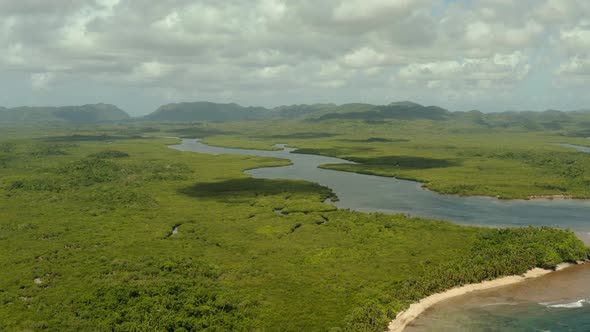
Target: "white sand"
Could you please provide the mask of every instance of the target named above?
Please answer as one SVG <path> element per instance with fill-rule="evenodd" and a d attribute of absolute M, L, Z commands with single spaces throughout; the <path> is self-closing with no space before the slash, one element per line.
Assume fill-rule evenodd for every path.
<path fill-rule="evenodd" d="M 393 321 L 391 321 L 388 327 L 388 332 L 401 332 L 408 324 L 433 305 L 444 300 L 465 294 L 473 291 L 493 288 L 513 284 L 518 283 L 531 278 L 535 278 L 549 273 L 554 271 L 538 268 L 530 270 L 523 275 L 519 275 L 509 276 L 489 281 L 485 281 L 477 284 L 470 284 L 450 289 L 450 290 L 432 295 L 413 304 L 405 311 L 400 312 Z"/>

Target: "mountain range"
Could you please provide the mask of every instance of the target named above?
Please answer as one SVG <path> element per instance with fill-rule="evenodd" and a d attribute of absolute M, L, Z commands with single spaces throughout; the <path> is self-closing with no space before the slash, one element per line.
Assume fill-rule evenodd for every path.
<path fill-rule="evenodd" d="M 101 104 L 91 104 L 79 106 L 47 107 L 30 107 L 26 106 L 10 108 L 0 107 L 0 124 L 9 123 L 95 123 L 119 121 L 126 120 L 130 118 L 128 114 L 114 105 L 99 103 Z"/>
<path fill-rule="evenodd" d="M 79 106 L 47 107 L 18 107 L 10 108 L 0 107 L 0 124 L 37 123 L 98 123 L 132 121 L 177 122 L 199 122 L 203 121 L 218 122 L 273 119 L 282 120 L 291 119 L 318 121 L 360 120 L 370 123 L 378 123 L 389 119 L 408 120 L 417 120 L 421 119 L 434 121 L 455 120 L 467 121 L 485 127 L 510 126 L 522 126 L 532 129 L 543 129 L 558 130 L 564 122 L 590 122 L 590 111 L 575 111 L 567 112 L 552 110 L 542 112 L 520 111 L 509 111 L 498 113 L 483 113 L 478 111 L 462 112 L 453 112 L 437 106 L 424 106 L 410 101 L 403 101 L 382 105 L 376 105 L 363 103 L 335 104 L 305 104 L 281 106 L 273 108 L 257 107 L 246 107 L 233 103 L 193 102 L 173 103 L 164 105 L 148 115 L 132 118 L 124 111 L 116 106 L 108 104 L 91 104 Z"/>

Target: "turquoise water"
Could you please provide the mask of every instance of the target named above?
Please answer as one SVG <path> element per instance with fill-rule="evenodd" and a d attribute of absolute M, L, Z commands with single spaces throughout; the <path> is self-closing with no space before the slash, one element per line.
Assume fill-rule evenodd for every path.
<path fill-rule="evenodd" d="M 449 313 L 444 317 L 438 317 L 434 322 L 415 328 L 407 328 L 405 332 L 430 331 L 468 331 L 472 332 L 485 331 L 590 331 L 590 306 L 571 308 L 551 308 L 538 304 L 519 304 L 512 305 L 477 308 L 469 308 L 461 313 Z"/>
<path fill-rule="evenodd" d="M 437 304 L 420 316 L 407 327 L 405 332 L 448 331 L 590 331 L 590 265 L 586 265 L 574 267 L 519 284 L 469 294 Z"/>

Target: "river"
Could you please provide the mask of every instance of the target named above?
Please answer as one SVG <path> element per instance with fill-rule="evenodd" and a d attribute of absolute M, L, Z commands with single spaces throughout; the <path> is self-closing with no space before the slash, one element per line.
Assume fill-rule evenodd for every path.
<path fill-rule="evenodd" d="M 569 228 L 577 232 L 582 236 L 587 236 L 590 231 L 590 200 L 550 199 L 520 200 L 504 200 L 488 197 L 471 197 L 441 194 L 422 188 L 420 183 L 400 179 L 316 168 L 320 165 L 325 164 L 352 163 L 343 159 L 314 155 L 291 153 L 295 149 L 286 147 L 282 150 L 272 151 L 226 148 L 210 146 L 193 139 L 183 139 L 181 143 L 170 147 L 178 150 L 214 154 L 236 154 L 272 157 L 292 160 L 291 166 L 261 168 L 245 171 L 256 178 L 274 179 L 278 178 L 304 180 L 315 182 L 332 189 L 340 200 L 334 204 L 339 207 L 365 212 L 403 213 L 419 217 L 446 220 L 461 224 L 495 227 L 509 227 L 530 225 Z"/>
<path fill-rule="evenodd" d="M 322 156 L 291 153 L 294 149 L 282 146 L 283 150 L 271 151 L 223 148 L 205 145 L 194 139 L 183 139 L 181 143 L 170 147 L 178 150 L 214 154 L 239 154 L 289 159 L 293 164 L 289 166 L 252 169 L 246 172 L 256 178 L 275 179 L 280 178 L 312 181 L 331 188 L 341 200 L 335 203 L 338 207 L 366 212 L 405 213 L 415 216 L 447 220 L 457 223 L 492 227 L 536 225 L 572 229 L 587 242 L 590 238 L 590 200 L 549 199 L 539 200 L 503 200 L 487 197 L 467 197 L 452 195 L 444 195 L 421 188 L 420 183 L 392 178 L 321 169 L 316 167 L 323 164 L 352 163 L 346 160 Z M 590 264 L 585 264 L 510 286 L 472 293 L 442 302 L 432 307 L 406 327 L 406 332 L 446 331 L 590 331 Z M 566 144 L 563 145 L 590 153 L 590 148 Z"/>

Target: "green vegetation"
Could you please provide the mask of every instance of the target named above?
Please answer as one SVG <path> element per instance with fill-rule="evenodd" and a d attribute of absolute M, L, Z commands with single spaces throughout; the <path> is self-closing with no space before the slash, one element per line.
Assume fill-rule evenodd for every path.
<path fill-rule="evenodd" d="M 386 119 L 423 119 L 442 120 L 447 118 L 451 115 L 450 112 L 439 107 L 433 106 L 425 107 L 416 103 L 406 102 L 399 102 L 388 105 L 378 106 L 374 106 L 369 110 L 365 110 L 354 112 L 335 112 L 326 114 L 319 117 L 319 120 L 342 119 L 362 119 L 369 122 L 377 122 Z"/>
<path fill-rule="evenodd" d="M 359 103 L 341 105 L 329 104 L 296 105 L 282 106 L 270 109 L 262 107 L 244 107 L 233 103 L 229 104 L 223 104 L 207 102 L 194 102 L 190 103 L 178 103 L 163 105 L 154 112 L 146 116 L 145 119 L 155 121 L 170 121 L 174 122 L 193 121 L 209 121 L 222 122 L 233 121 L 275 119 L 317 119 L 321 120 L 336 119 L 361 119 L 371 122 L 380 121 L 391 118 L 406 119 L 426 119 L 441 120 L 453 116 L 449 111 L 435 106 L 426 107 L 412 102 L 398 102 L 385 105 L 357 104 Z"/>
<path fill-rule="evenodd" d="M 163 105 L 154 112 L 145 117 L 149 120 L 162 121 L 235 121 L 254 119 L 259 119 L 263 118 L 267 110 L 261 107 L 245 107 L 235 104 L 220 104 L 208 102 L 193 102 L 191 103 L 178 103 Z"/>
<path fill-rule="evenodd" d="M 461 116 L 455 115 L 446 120 L 414 119 L 410 120 L 386 119 L 378 123 L 368 123 L 363 120 L 288 121 L 242 122 L 200 125 L 219 132 L 201 136 L 205 143 L 219 146 L 264 149 L 272 149 L 274 143 L 283 143 L 299 148 L 298 152 L 332 156 L 358 162 L 357 164 L 323 165 L 324 168 L 408 179 L 422 182 L 426 188 L 442 193 L 464 195 L 483 195 L 508 199 L 558 195 L 575 198 L 590 198 L 590 154 L 556 144 L 569 143 L 590 147 L 590 140 L 573 134 L 585 129 L 589 122 L 579 121 L 585 117 L 590 117 L 590 113 L 576 112 L 560 115 L 560 130 L 542 129 L 545 122 L 558 116 L 550 112 L 527 114 L 520 116 L 529 120 L 519 122 L 515 120 L 516 115 L 509 113 L 484 115 L 470 112 Z M 482 117 L 486 122 L 485 126 L 481 125 Z"/>
<path fill-rule="evenodd" d="M 185 153 L 166 148 L 177 141 L 159 136 L 198 137 L 213 145 L 274 150 L 277 142 L 299 148 L 297 152 L 337 156 L 358 164 L 322 165 L 328 168 L 424 181 L 426 187 L 444 193 L 521 198 L 550 195 L 590 198 L 590 155 L 555 144 L 566 143 L 590 146 L 584 134 L 590 132 L 590 112 L 510 112 L 486 115 L 479 112 L 456 113 L 406 102 L 380 106 L 365 104 L 327 104 L 286 106 L 273 109 L 244 108 L 234 104 L 191 103 L 165 106 L 145 120 L 180 121 L 215 121 L 197 123 L 136 121 L 123 124 L 66 126 L 68 122 L 104 121 L 98 116 L 85 117 L 71 109 L 38 109 L 17 121 L 51 121 L 53 126 L 3 127 L 0 137 L 0 263 L 4 268 L 0 273 L 0 330 L 203 331 L 382 331 L 390 319 L 414 301 L 450 287 L 523 272 L 535 266 L 549 268 L 558 263 L 586 258 L 589 252 L 572 232 L 546 228 L 494 229 L 459 226 L 446 222 L 413 218 L 402 215 L 367 214 L 341 210 L 323 202 L 328 198 L 337 199 L 329 189 L 306 181 L 252 179 L 242 171 L 256 167 L 288 165 L 290 161 L 250 156 Z M 264 117 L 272 120 L 234 122 Z M 10 110 L 0 109 L 1 114 L 17 114 Z"/>
<path fill-rule="evenodd" d="M 122 158 L 129 157 L 129 154 L 120 151 L 114 150 L 104 150 L 97 153 L 90 155 L 98 159 Z"/>
<path fill-rule="evenodd" d="M 587 258 L 588 251 L 572 232 L 546 228 L 496 229 L 457 226 L 447 222 L 412 218 L 401 215 L 369 214 L 338 210 L 322 201 L 334 195 L 329 189 L 304 181 L 252 179 L 242 171 L 255 167 L 287 165 L 289 161 L 249 156 L 184 153 L 166 148 L 174 139 L 141 138 L 145 135 L 208 133 L 207 141 L 239 146 L 251 145 L 269 148 L 278 140 L 315 152 L 356 158 L 366 167 L 395 164 L 408 173 L 440 179 L 442 174 L 471 169 L 468 162 L 481 147 L 483 159 L 500 160 L 498 168 L 514 162 L 534 170 L 528 155 L 505 155 L 513 150 L 542 157 L 555 152 L 558 165 L 563 158 L 572 158 L 572 165 L 585 162 L 585 155 L 545 143 L 556 137 L 516 133 L 499 140 L 511 147 L 501 151 L 490 139 L 493 134 L 452 134 L 425 122 L 370 126 L 360 122 L 336 123 L 328 130 L 318 124 L 292 122 L 259 129 L 267 124 L 252 123 L 112 126 L 43 129 L 46 137 L 39 138 L 34 129 L 2 131 L 0 141 L 0 266 L 0 330 L 185 331 L 381 331 L 395 314 L 419 298 L 458 285 L 526 271 L 534 266 L 551 267 L 560 262 Z M 544 147 L 537 152 L 526 148 L 532 145 Z M 489 154 L 497 149 L 505 159 Z M 423 129 L 424 137 L 416 133 L 418 127 Z"/>
<path fill-rule="evenodd" d="M 376 105 L 360 103 L 352 103 L 339 105 L 333 104 L 290 105 L 272 108 L 256 107 L 244 107 L 234 103 L 224 104 L 208 102 L 189 102 L 168 104 L 160 107 L 152 113 L 142 118 L 142 120 L 176 122 L 198 121 L 231 122 L 250 120 L 301 120 L 311 122 L 337 120 L 353 121 L 359 120 L 372 125 L 384 124 L 390 120 L 430 120 L 438 122 L 448 122 L 444 125 L 453 127 L 453 123 L 468 123 L 470 127 L 481 129 L 515 129 L 522 128 L 528 131 L 552 131 L 563 130 L 566 136 L 579 137 L 590 137 L 590 112 L 586 111 L 565 112 L 554 110 L 549 110 L 542 112 L 532 112 L 528 111 L 520 112 L 512 111 L 485 114 L 476 110 L 465 112 L 452 112 L 437 106 L 425 106 L 407 101 L 403 101 L 382 105 Z"/>

